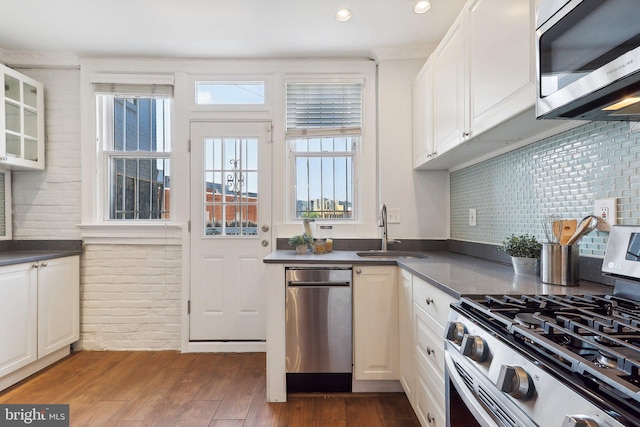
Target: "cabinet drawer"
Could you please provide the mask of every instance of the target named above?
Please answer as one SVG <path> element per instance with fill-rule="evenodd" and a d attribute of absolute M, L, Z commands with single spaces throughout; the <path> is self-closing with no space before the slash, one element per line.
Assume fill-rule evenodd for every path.
<path fill-rule="evenodd" d="M 434 322 L 427 313 L 422 310 L 421 308 L 414 304 L 414 325 L 413 325 L 415 336 L 415 354 L 419 361 L 441 379 L 444 385 L 444 351 L 443 328 L 439 326 L 434 330 L 430 324 Z"/>
<path fill-rule="evenodd" d="M 416 304 L 436 319 L 441 326 L 445 325 L 448 317 L 449 305 L 457 300 L 455 298 L 436 288 L 418 277 L 414 276 L 413 281 L 413 299 Z"/>
<path fill-rule="evenodd" d="M 436 384 L 433 380 L 422 367 L 420 363 L 416 363 L 417 368 L 415 398 L 415 410 L 422 426 L 432 426 L 436 427 L 445 426 L 445 408 L 444 385 Z"/>

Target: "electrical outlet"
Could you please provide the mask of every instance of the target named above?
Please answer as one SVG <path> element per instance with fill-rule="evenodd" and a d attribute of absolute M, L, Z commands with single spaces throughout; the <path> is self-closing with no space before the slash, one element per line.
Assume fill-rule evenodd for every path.
<path fill-rule="evenodd" d="M 610 231 L 612 225 L 617 225 L 617 198 L 610 198 L 608 199 L 596 199 L 594 202 L 594 215 L 599 218 L 597 229 L 600 231 Z"/>
<path fill-rule="evenodd" d="M 470 208 L 469 211 L 469 226 L 475 227 L 477 225 L 476 208 Z"/>
<path fill-rule="evenodd" d="M 398 224 L 401 222 L 400 219 L 400 209 L 396 208 L 394 209 L 388 209 L 388 213 L 387 220 L 389 224 Z"/>

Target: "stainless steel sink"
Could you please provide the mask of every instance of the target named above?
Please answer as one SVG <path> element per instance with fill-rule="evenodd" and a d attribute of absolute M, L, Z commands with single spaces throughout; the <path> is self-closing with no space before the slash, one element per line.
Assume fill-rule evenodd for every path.
<path fill-rule="evenodd" d="M 355 254 L 361 257 L 367 257 L 390 258 L 397 258 L 401 257 L 406 258 L 428 258 L 428 255 L 420 252 L 406 251 L 386 250 L 369 250 L 371 251 L 358 252 Z"/>

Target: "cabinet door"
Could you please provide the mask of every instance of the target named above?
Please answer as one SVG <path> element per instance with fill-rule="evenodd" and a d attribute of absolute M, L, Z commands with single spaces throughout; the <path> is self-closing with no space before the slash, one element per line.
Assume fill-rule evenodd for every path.
<path fill-rule="evenodd" d="M 37 271 L 31 263 L 0 267 L 0 377 L 31 363 L 37 359 Z"/>
<path fill-rule="evenodd" d="M 467 3 L 468 13 L 469 71 L 471 133 L 475 136 L 533 106 L 535 97 L 533 63 L 533 0 L 475 0 Z"/>
<path fill-rule="evenodd" d="M 20 73 L 0 64 L 0 80 L 3 84 L 4 90 L 1 94 L 0 107 L 0 164 L 7 168 L 28 169 L 44 169 L 44 101 L 42 84 Z"/>
<path fill-rule="evenodd" d="M 38 356 L 42 357 L 55 351 L 79 339 L 79 256 L 59 258 L 39 262 L 38 275 Z"/>
<path fill-rule="evenodd" d="M 416 365 L 416 384 L 414 409 L 418 418 L 422 426 L 445 426 L 445 415 L 446 411 L 444 406 L 441 402 L 444 397 L 440 396 L 438 392 L 433 390 L 432 380 L 418 362 Z"/>
<path fill-rule="evenodd" d="M 412 90 L 413 98 L 413 167 L 416 168 L 422 165 L 430 159 L 434 154 L 433 127 L 433 63 L 432 58 L 429 58 L 414 81 Z"/>
<path fill-rule="evenodd" d="M 397 266 L 363 266 L 354 268 L 353 282 L 354 336 L 354 379 L 359 380 L 398 380 L 398 311 Z"/>
<path fill-rule="evenodd" d="M 440 155 L 463 142 L 467 128 L 467 109 L 465 57 L 465 27 L 464 23 L 465 11 L 463 10 L 451 27 L 434 53 L 434 115 L 435 151 Z"/>
<path fill-rule="evenodd" d="M 414 338 L 412 323 L 412 274 L 402 269 L 399 269 L 398 300 L 398 316 L 399 362 L 399 375 L 401 384 L 409 401 L 413 403 L 413 395 L 415 376 L 413 352 Z"/>

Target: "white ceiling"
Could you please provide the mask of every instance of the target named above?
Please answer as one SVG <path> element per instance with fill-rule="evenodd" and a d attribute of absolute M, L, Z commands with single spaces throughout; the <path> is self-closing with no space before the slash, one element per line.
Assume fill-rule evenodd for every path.
<path fill-rule="evenodd" d="M 73 53 L 80 56 L 170 57 L 175 58 L 266 58 L 337 57 L 360 58 L 377 56 L 376 52 L 390 52 L 409 49 L 430 49 L 437 44 L 461 9 L 465 0 L 432 0 L 432 9 L 424 15 L 413 14 L 414 0 L 0 0 L 0 51 L 16 51 Z M 354 13 L 350 22 L 342 23 L 335 20 L 335 12 L 344 6 Z"/>

